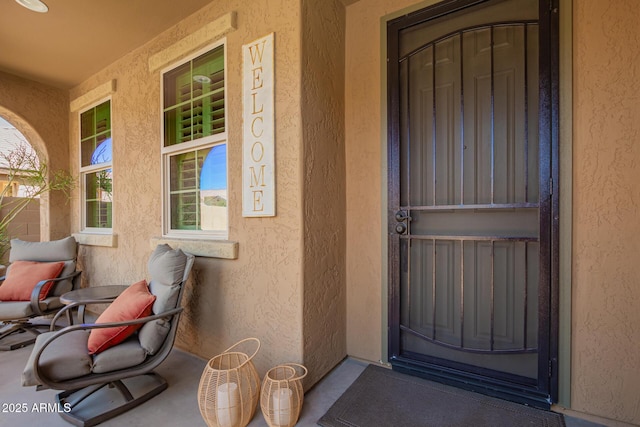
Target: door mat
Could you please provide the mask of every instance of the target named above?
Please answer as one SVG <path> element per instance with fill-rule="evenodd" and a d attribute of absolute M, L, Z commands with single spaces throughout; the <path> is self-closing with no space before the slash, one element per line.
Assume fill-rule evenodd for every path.
<path fill-rule="evenodd" d="M 565 427 L 564 419 L 562 415 L 494 398 L 400 373 L 370 364 L 363 372 L 317 423 L 324 427 L 406 427 L 439 426 L 509 427 L 519 426 L 544 427 Z"/>

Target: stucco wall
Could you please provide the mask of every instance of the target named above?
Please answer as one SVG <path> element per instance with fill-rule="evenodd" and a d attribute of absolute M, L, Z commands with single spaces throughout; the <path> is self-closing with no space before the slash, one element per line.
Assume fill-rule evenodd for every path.
<path fill-rule="evenodd" d="M 564 8 L 560 13 L 573 13 L 573 151 L 573 241 L 560 243 L 572 246 L 572 282 L 571 409 L 600 417 L 640 425 L 640 327 L 640 286 L 639 244 L 636 237 L 640 227 L 637 214 L 640 197 L 639 179 L 640 91 L 637 77 L 640 73 L 638 24 L 640 11 L 634 1 L 607 2 L 573 0 L 573 10 Z M 345 102 L 347 205 L 347 354 L 375 361 L 384 356 L 385 345 L 383 295 L 386 291 L 385 248 L 383 222 L 386 185 L 384 74 L 380 71 L 385 65 L 381 59 L 381 18 L 396 15 L 405 8 L 423 7 L 433 2 L 402 0 L 361 0 L 347 7 Z"/>
<path fill-rule="evenodd" d="M 383 82 L 381 72 L 381 18 L 418 2 L 414 0 L 361 0 L 347 7 L 345 97 L 347 205 L 347 351 L 349 355 L 373 361 L 381 361 L 383 345 L 381 331 L 383 327 L 382 296 L 382 283 L 386 284 L 383 248 L 382 213 L 386 180 L 386 158 L 384 153 L 383 136 L 386 120 L 382 95 Z"/>
<path fill-rule="evenodd" d="M 316 367 L 315 371 L 310 373 L 310 381 L 315 382 L 346 356 L 345 318 L 346 314 L 345 269 L 345 180 L 344 141 L 344 52 L 345 9 L 340 0 L 328 0 L 322 1 L 302 0 L 302 125 L 304 166 L 303 170 L 304 272 L 304 346 L 305 364 Z"/>
<path fill-rule="evenodd" d="M 106 82 L 116 78 L 118 87 L 112 97 L 112 117 L 114 192 L 113 215 L 114 231 L 117 236 L 117 248 L 82 246 L 81 251 L 87 282 L 92 286 L 132 282 L 147 276 L 146 262 L 150 253 L 150 238 L 161 235 L 160 106 L 160 71 L 149 72 L 149 57 L 186 37 L 205 25 L 232 11 L 237 12 L 237 29 L 227 34 L 227 92 L 229 240 L 239 242 L 239 258 L 228 260 L 198 257 L 186 295 L 187 308 L 181 321 L 177 345 L 204 358 L 211 358 L 244 337 L 258 337 L 263 343 L 255 362 L 261 375 L 269 368 L 283 362 L 303 362 L 302 297 L 303 284 L 302 161 L 302 150 L 300 108 L 300 0 L 241 1 L 219 0 L 201 10 L 145 45 L 114 63 L 71 91 L 71 99 L 75 99 Z M 275 31 L 275 108 L 277 216 L 272 218 L 243 218 L 241 205 L 242 123 L 242 45 Z M 78 159 L 78 115 L 71 114 L 71 159 Z M 80 207 L 76 204 L 73 209 L 74 231 L 78 231 Z"/>
<path fill-rule="evenodd" d="M 7 228 L 9 235 L 13 238 L 18 238 L 22 240 L 35 242 L 40 241 L 40 199 L 31 199 L 24 209 L 17 215 Z M 3 197 L 3 206 L 0 207 L 0 216 L 4 217 L 10 210 L 13 204 L 21 201 L 21 198 L 13 197 Z"/>
<path fill-rule="evenodd" d="M 69 100 L 67 91 L 54 88 L 17 77 L 0 71 L 0 114 L 11 123 L 20 131 L 48 165 L 51 171 L 68 169 L 69 165 L 68 136 L 68 104 Z M 70 220 L 67 197 L 58 191 L 42 196 L 41 211 L 40 241 L 53 240 L 67 236 L 70 232 Z"/>
<path fill-rule="evenodd" d="M 614 2 L 574 0 L 574 70 L 573 149 L 574 153 L 573 220 L 573 288 L 572 409 L 640 425 L 640 245 L 639 241 L 640 177 L 640 57 L 640 8 L 635 0 L 621 0 Z"/>
<path fill-rule="evenodd" d="M 37 242 L 41 240 L 40 229 L 40 199 L 34 199 L 29 201 L 25 208 L 13 219 L 7 228 L 8 235 L 12 238 L 16 238 L 27 241 Z M 5 197 L 2 200 L 3 204 L 0 208 L 0 217 L 3 217 L 9 213 L 13 204 L 22 200 L 21 198 Z M 0 264 L 8 265 L 9 255 L 9 247 L 0 260 Z"/>

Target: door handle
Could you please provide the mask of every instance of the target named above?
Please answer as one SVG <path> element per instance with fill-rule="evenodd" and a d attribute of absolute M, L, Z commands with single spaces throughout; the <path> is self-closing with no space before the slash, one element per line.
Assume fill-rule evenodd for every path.
<path fill-rule="evenodd" d="M 395 226 L 395 232 L 398 234 L 407 234 L 408 224 L 407 226 L 408 221 L 411 221 L 411 217 L 409 216 L 408 211 L 400 209 L 395 214 L 395 218 L 397 222 Z"/>
<path fill-rule="evenodd" d="M 407 220 L 411 220 L 411 218 L 406 210 L 398 210 L 395 214 L 395 219 L 399 222 L 401 222 Z"/>

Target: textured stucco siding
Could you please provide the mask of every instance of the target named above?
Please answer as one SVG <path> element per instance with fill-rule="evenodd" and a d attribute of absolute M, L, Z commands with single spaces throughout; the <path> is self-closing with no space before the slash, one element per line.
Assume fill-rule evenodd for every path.
<path fill-rule="evenodd" d="M 328 0 L 324 1 L 302 0 L 302 7 L 302 125 L 304 166 L 303 170 L 304 230 L 304 308 L 303 315 L 305 364 L 316 367 L 315 371 L 310 373 L 310 382 L 314 383 L 346 356 L 345 318 L 346 314 L 345 270 L 346 225 L 345 218 L 344 89 L 344 47 L 345 11 L 340 0 Z"/>
<path fill-rule="evenodd" d="M 361 0 L 347 7 L 345 91 L 345 115 L 347 198 L 347 350 L 350 355 L 374 361 L 382 360 L 384 342 L 381 330 L 386 322 L 383 318 L 383 294 L 386 290 L 385 262 L 386 235 L 381 225 L 386 222 L 386 212 L 382 212 L 386 202 L 386 101 L 383 97 L 384 77 L 381 70 L 387 63 L 380 55 L 386 40 L 381 39 L 382 18 L 417 3 L 415 0 Z"/>
<path fill-rule="evenodd" d="M 66 91 L 20 78 L 0 71 L 0 114 L 20 131 L 31 145 L 37 150 L 42 159 L 48 166 L 50 171 L 63 170 L 69 170 L 69 155 L 68 142 L 69 134 L 68 107 L 69 97 Z M 42 195 L 41 214 L 40 240 L 53 240 L 67 236 L 70 232 L 70 225 L 69 204 L 66 196 L 60 192 Z"/>
<path fill-rule="evenodd" d="M 640 185 L 640 20 L 640 8 L 635 0 L 620 0 L 613 2 L 574 0 L 574 68 L 573 149 L 574 153 L 573 222 L 573 275 L 572 374 L 571 403 L 572 409 L 634 424 L 640 425 L 640 242 Z"/>
<path fill-rule="evenodd" d="M 233 11 L 237 13 L 237 29 L 226 34 L 227 59 L 226 106 L 228 138 L 229 239 L 238 242 L 238 258 L 234 260 L 198 257 L 185 297 L 187 307 L 181 320 L 177 342 L 179 347 L 207 359 L 218 354 L 245 337 L 258 337 L 263 345 L 254 361 L 260 373 L 282 362 L 303 362 L 302 299 L 303 280 L 302 207 L 300 88 L 300 2 L 296 0 L 271 0 L 267 2 L 215 1 L 71 90 L 71 99 L 75 99 L 112 79 L 116 80 L 116 91 L 112 96 L 113 167 L 114 177 L 113 229 L 117 236 L 117 248 L 82 246 L 81 256 L 86 272 L 85 285 L 96 286 L 137 281 L 147 276 L 146 262 L 150 253 L 150 239 L 161 236 L 161 171 L 160 153 L 161 127 L 160 70 L 149 71 L 149 58 L 186 38 L 211 22 Z M 269 218 L 242 218 L 242 45 L 275 32 L 275 108 L 277 216 Z M 71 115 L 71 159 L 78 159 L 78 113 Z M 80 207 L 76 201 L 72 210 L 74 231 L 78 231 Z"/>
<path fill-rule="evenodd" d="M 572 0 L 572 8 L 563 8 L 560 13 L 573 13 L 573 136 L 573 213 L 560 213 L 572 216 L 573 240 L 560 242 L 571 247 L 572 283 L 560 283 L 561 287 L 573 286 L 571 306 L 571 410 L 597 416 L 603 422 L 640 424 L 640 310 L 640 274 L 638 233 L 640 229 L 638 217 L 640 161 L 640 90 L 638 79 L 640 72 L 640 10 L 634 0 L 616 1 Z M 384 213 L 386 186 L 386 115 L 384 93 L 384 36 L 381 31 L 385 17 L 396 16 L 407 7 L 414 9 L 435 3 L 429 1 L 361 0 L 347 7 L 345 99 L 347 205 L 347 353 L 375 362 L 382 357 L 386 346 L 384 330 L 385 320 L 384 296 L 386 289 Z"/>
<path fill-rule="evenodd" d="M 207 359 L 247 336 L 259 337 L 263 345 L 255 360 L 260 374 L 280 362 L 303 362 L 310 370 L 310 386 L 345 354 L 377 362 L 384 357 L 386 272 L 385 266 L 386 116 L 383 19 L 407 8 L 425 7 L 435 1 L 395 0 L 279 0 L 257 1 L 219 0 L 104 69 L 68 93 L 0 72 L 0 114 L 15 124 L 33 145 L 44 152 L 51 168 L 67 168 L 78 174 L 78 114 L 68 112 L 70 102 L 115 79 L 112 101 L 113 115 L 114 225 L 117 247 L 81 246 L 84 286 L 131 283 L 145 277 L 151 239 L 161 235 L 160 108 L 160 71 L 149 71 L 149 58 L 231 11 L 237 12 L 236 29 L 227 33 L 227 105 L 230 239 L 239 243 L 237 260 L 198 257 L 185 297 L 187 304 L 176 345 Z M 640 82 L 640 9 L 634 0 L 572 0 L 572 9 L 561 9 L 559 13 L 572 13 L 573 149 L 572 240 L 560 245 L 571 245 L 571 410 L 640 426 L 640 254 L 638 209 L 640 202 Z M 272 218 L 243 218 L 241 212 L 242 116 L 242 45 L 275 32 L 275 107 L 277 216 Z M 46 240 L 79 231 L 80 198 L 77 190 L 68 204 L 64 197 L 53 196 L 40 233 Z"/>

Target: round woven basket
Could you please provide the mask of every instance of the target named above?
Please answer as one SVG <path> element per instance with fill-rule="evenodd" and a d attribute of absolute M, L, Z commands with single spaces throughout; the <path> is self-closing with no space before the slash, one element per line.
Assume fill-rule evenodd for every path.
<path fill-rule="evenodd" d="M 262 388 L 260 400 L 262 413 L 267 423 L 270 427 L 292 427 L 297 423 L 301 410 L 304 398 L 303 386 L 301 381 L 307 374 L 307 369 L 301 365 L 292 363 L 288 363 L 271 368 L 266 374 L 262 384 Z"/>
<path fill-rule="evenodd" d="M 258 404 L 260 385 L 260 380 L 252 360 L 260 349 L 260 341 L 255 338 L 248 338 L 235 344 L 223 353 L 209 360 L 201 377 L 198 393 L 198 404 L 202 416 L 209 427 L 245 427 L 253 417 Z M 250 355 L 236 350 L 240 345 L 251 343 L 257 348 Z"/>

